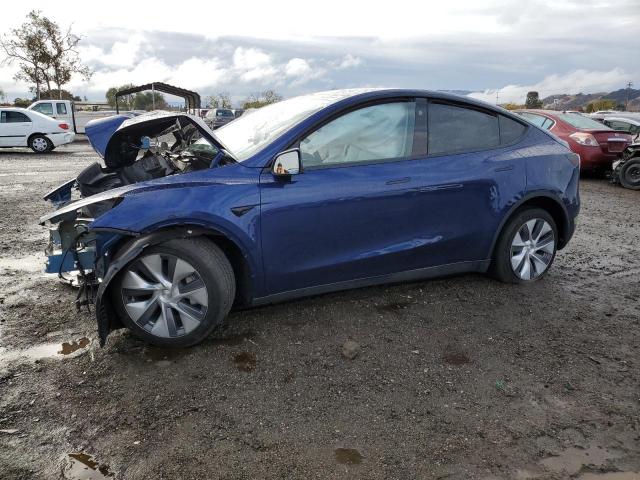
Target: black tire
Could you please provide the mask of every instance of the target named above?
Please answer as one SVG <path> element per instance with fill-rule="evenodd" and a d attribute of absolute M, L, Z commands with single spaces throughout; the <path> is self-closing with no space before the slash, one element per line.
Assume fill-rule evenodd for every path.
<path fill-rule="evenodd" d="M 36 153 L 47 153 L 53 150 L 54 146 L 52 142 L 44 135 L 40 134 L 35 134 L 30 137 L 28 141 L 29 147 Z"/>
<path fill-rule="evenodd" d="M 495 248 L 491 266 L 489 272 L 491 276 L 503 282 L 520 284 L 533 282 L 538 280 L 544 276 L 551 266 L 557 252 L 558 232 L 556 224 L 552 216 L 544 209 L 533 207 L 526 207 L 515 212 L 507 222 L 503 228 Z M 517 275 L 512 266 L 512 244 L 516 235 L 527 222 L 536 219 L 544 220 L 551 227 L 553 234 L 553 251 L 548 258 L 549 262 L 541 274 L 526 280 Z"/>
<path fill-rule="evenodd" d="M 623 164 L 620 170 L 619 176 L 619 180 L 622 186 L 628 189 L 635 190 L 640 190 L 640 158 L 636 158 L 627 161 Z"/>
<path fill-rule="evenodd" d="M 116 310 L 123 322 L 133 333 L 144 341 L 151 344 L 164 347 L 188 347 L 201 342 L 219 325 L 223 322 L 231 308 L 235 295 L 236 286 L 233 269 L 224 253 L 211 241 L 202 237 L 190 239 L 176 239 L 145 249 L 139 257 L 128 264 L 114 280 L 110 289 L 111 298 Z M 123 281 L 129 269 L 134 269 L 137 261 L 158 254 L 164 255 L 185 261 L 193 267 L 206 287 L 208 302 L 205 313 L 197 328 L 185 334 L 169 338 L 154 335 L 134 321 L 129 314 L 125 306 L 125 293 Z"/>

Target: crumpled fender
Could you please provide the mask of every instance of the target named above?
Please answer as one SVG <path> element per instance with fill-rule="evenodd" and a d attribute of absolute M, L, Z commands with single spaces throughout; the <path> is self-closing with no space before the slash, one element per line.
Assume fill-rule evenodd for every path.
<path fill-rule="evenodd" d="M 164 242 L 168 240 L 179 238 L 188 238 L 202 235 L 207 231 L 203 229 L 183 227 L 155 232 L 144 236 L 135 237 L 122 247 L 118 251 L 110 263 L 98 288 L 95 306 L 99 340 L 100 346 L 103 347 L 110 332 L 123 326 L 119 319 L 108 294 L 109 286 L 120 270 L 136 258 L 147 248 Z"/>

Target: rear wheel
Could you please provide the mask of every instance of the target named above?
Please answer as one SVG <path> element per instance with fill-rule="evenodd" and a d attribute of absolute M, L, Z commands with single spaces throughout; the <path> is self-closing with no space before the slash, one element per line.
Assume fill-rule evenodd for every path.
<path fill-rule="evenodd" d="M 51 141 L 45 136 L 40 134 L 36 134 L 29 138 L 29 146 L 34 152 L 39 153 L 46 153 L 54 149 L 54 147 Z"/>
<path fill-rule="evenodd" d="M 177 239 L 149 248 L 139 257 L 126 266 L 115 281 L 111 293 L 114 304 L 122 320 L 138 337 L 151 344 L 169 347 L 186 347 L 201 342 L 222 322 L 230 310 L 235 294 L 235 281 L 232 268 L 223 252 L 208 239 Z"/>
<path fill-rule="evenodd" d="M 640 190 L 640 158 L 636 158 L 628 161 L 623 164 L 620 170 L 619 177 L 620 183 L 626 188 L 634 190 Z"/>
<path fill-rule="evenodd" d="M 514 215 L 507 223 L 502 232 L 497 244 L 491 267 L 491 273 L 498 279 L 504 282 L 515 283 L 528 283 L 540 279 L 547 271 L 555 258 L 558 236 L 557 227 L 553 218 L 547 211 L 539 208 L 525 208 Z"/>

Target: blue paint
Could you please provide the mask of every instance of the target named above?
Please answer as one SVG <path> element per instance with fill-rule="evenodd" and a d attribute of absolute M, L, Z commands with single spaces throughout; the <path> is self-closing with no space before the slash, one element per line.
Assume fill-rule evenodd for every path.
<path fill-rule="evenodd" d="M 103 158 L 105 157 L 106 149 L 109 141 L 124 121 L 130 118 L 128 115 L 116 115 L 108 117 L 92 120 L 87 123 L 85 127 L 85 133 L 90 143 L 96 152 Z"/>
<path fill-rule="evenodd" d="M 546 132 L 531 125 L 515 144 L 478 152 L 433 156 L 423 154 L 407 159 L 311 169 L 287 178 L 274 177 L 268 168 L 276 154 L 294 146 L 303 135 L 340 112 L 367 103 L 393 98 L 436 98 L 475 106 L 519 120 L 510 113 L 483 103 L 447 94 L 419 91 L 395 90 L 370 92 L 342 100 L 305 119 L 244 162 L 160 179 L 129 186 L 120 193 L 123 201 L 93 222 L 92 229 L 99 229 L 98 246 L 105 269 L 121 242 L 101 239 L 103 229 L 120 232 L 116 240 L 131 235 L 143 235 L 165 228 L 184 225 L 203 227 L 226 237 L 240 249 L 251 273 L 250 298 L 258 302 L 263 298 L 326 285 L 363 284 L 362 278 L 398 278 L 402 272 L 437 272 L 442 265 L 458 265 L 456 271 L 477 271 L 486 267 L 501 226 L 519 204 L 534 197 L 547 197 L 562 206 L 570 238 L 579 206 L 577 167 L 570 162 L 568 149 Z M 103 156 L 108 129 L 117 129 L 117 120 L 88 126 L 88 133 L 95 127 L 100 134 L 91 141 Z M 256 206 L 238 217 L 231 209 L 244 206 Z"/>

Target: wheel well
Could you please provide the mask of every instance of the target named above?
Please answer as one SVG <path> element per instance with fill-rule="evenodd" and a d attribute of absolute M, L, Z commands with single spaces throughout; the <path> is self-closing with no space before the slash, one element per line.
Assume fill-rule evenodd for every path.
<path fill-rule="evenodd" d="M 231 264 L 233 269 L 236 282 L 236 297 L 234 301 L 234 305 L 245 305 L 249 302 L 252 288 L 251 279 L 251 270 L 249 264 L 238 245 L 222 233 L 216 230 L 205 228 L 198 226 L 182 225 L 178 227 L 169 227 L 154 231 L 152 235 L 159 234 L 162 239 L 159 243 L 174 238 L 186 238 L 198 236 L 202 236 L 208 239 L 217 245 L 223 252 Z M 126 247 L 134 238 L 124 239 L 118 243 L 113 252 L 117 252 Z"/>
<path fill-rule="evenodd" d="M 28 138 L 27 143 L 29 145 L 31 141 L 34 136 L 42 136 L 47 139 L 48 142 L 51 142 L 48 138 L 44 133 L 37 132 L 33 132 Z"/>
<path fill-rule="evenodd" d="M 209 233 L 205 233 L 202 235 L 214 242 L 223 252 L 231 264 L 233 269 L 236 282 L 236 297 L 234 301 L 234 305 L 248 305 L 251 288 L 250 271 L 248 263 L 239 247 L 227 237 L 218 232 L 212 231 Z"/>
<path fill-rule="evenodd" d="M 522 203 L 509 217 L 509 218 L 525 208 L 537 207 L 547 211 L 553 218 L 557 228 L 559 236 L 558 247 L 559 249 L 563 248 L 567 241 L 566 235 L 567 233 L 567 219 L 566 214 L 562 206 L 555 200 L 548 197 L 541 196 L 529 199 Z"/>

